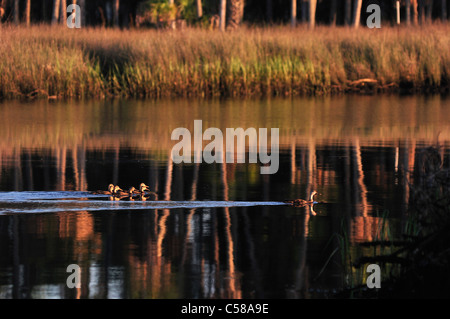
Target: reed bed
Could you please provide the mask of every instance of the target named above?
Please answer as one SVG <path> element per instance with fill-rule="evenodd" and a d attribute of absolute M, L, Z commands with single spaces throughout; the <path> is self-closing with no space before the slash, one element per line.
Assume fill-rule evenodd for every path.
<path fill-rule="evenodd" d="M 136 98 L 290 96 L 308 94 L 326 94 L 350 91 L 361 91 L 406 90 L 415 92 L 448 90 L 450 82 L 450 24 L 439 24 L 412 28 L 407 27 L 374 29 L 362 28 L 358 29 L 321 27 L 312 30 L 302 27 L 292 29 L 285 27 L 245 28 L 232 32 L 223 32 L 189 28 L 181 31 L 153 30 L 75 29 L 45 26 L 19 27 L 4 26 L 0 28 L 0 98 L 35 97 L 62 98 L 84 98 L 131 97 Z"/>

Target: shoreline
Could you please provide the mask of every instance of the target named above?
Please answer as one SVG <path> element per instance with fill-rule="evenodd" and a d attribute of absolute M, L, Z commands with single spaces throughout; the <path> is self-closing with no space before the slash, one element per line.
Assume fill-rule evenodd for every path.
<path fill-rule="evenodd" d="M 93 29 L 70 30 L 64 27 L 34 26 L 29 28 L 3 26 L 0 52 L 4 52 L 4 58 L 0 62 L 0 100 L 25 99 L 44 99 L 55 100 L 71 98 L 79 99 L 140 98 L 144 99 L 177 98 L 240 98 L 314 96 L 341 94 L 367 94 L 388 93 L 409 94 L 448 93 L 450 89 L 450 23 L 407 28 L 403 27 L 388 27 L 376 30 L 363 28 L 357 30 L 346 27 L 318 27 L 312 31 L 303 26 L 293 29 L 286 27 L 244 28 L 231 32 L 210 31 L 199 29 L 188 29 L 179 31 Z"/>

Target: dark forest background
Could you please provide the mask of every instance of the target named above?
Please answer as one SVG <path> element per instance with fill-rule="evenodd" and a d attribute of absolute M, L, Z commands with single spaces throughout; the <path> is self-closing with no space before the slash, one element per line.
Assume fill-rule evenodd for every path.
<path fill-rule="evenodd" d="M 221 0 L 106 0 L 84 0 L 80 1 L 64 0 L 0 0 L 1 23 L 51 23 L 55 13 L 55 6 L 68 5 L 72 3 L 77 3 L 82 7 L 86 8 L 83 13 L 83 25 L 96 26 L 118 26 L 127 28 L 137 26 L 140 15 L 144 15 L 146 10 L 161 10 L 166 3 L 174 2 L 178 10 L 175 18 L 185 20 L 189 25 L 197 24 L 200 20 L 207 21 L 220 13 Z M 355 7 L 361 1 L 361 21 L 365 21 L 370 13 L 365 12 L 369 4 L 378 4 L 381 9 L 381 17 L 384 22 L 396 23 L 396 0 L 316 0 L 227 0 L 228 19 L 238 12 L 240 23 L 256 25 L 279 24 L 285 24 L 292 21 L 292 3 L 296 2 L 295 19 L 300 23 L 309 21 L 309 2 L 316 3 L 315 23 L 324 25 L 331 24 L 341 25 L 350 24 L 349 15 L 353 16 Z M 411 14 L 411 20 L 416 13 L 420 23 L 432 20 L 446 20 L 449 15 L 448 10 L 447 0 L 404 0 L 400 2 L 401 21 L 406 20 L 406 8 L 412 5 Z M 201 16 L 197 15 L 197 8 L 200 4 L 202 9 Z M 117 20 L 114 19 L 116 5 L 118 7 Z"/>

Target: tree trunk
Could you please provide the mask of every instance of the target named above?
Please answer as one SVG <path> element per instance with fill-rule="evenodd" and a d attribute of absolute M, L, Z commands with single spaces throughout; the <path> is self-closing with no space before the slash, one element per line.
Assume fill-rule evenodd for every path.
<path fill-rule="evenodd" d="M 345 14 L 345 25 L 351 25 L 351 0 L 345 0 L 345 6 L 344 10 Z"/>
<path fill-rule="evenodd" d="M 419 20 L 418 7 L 418 0 L 411 0 L 413 15 L 413 21 L 414 25 L 418 25 Z"/>
<path fill-rule="evenodd" d="M 244 13 L 244 0 L 228 0 L 227 5 L 228 3 L 227 9 L 228 7 L 228 22 L 229 28 L 234 29 L 238 28 L 242 21 Z"/>
<path fill-rule="evenodd" d="M 396 2 L 396 22 L 398 26 L 400 23 L 400 1 L 398 0 Z"/>
<path fill-rule="evenodd" d="M 59 11 L 60 5 L 60 0 L 54 0 L 52 19 L 52 25 L 58 24 L 57 23 L 59 19 L 59 15 L 60 9 Z"/>
<path fill-rule="evenodd" d="M 354 3 L 354 17 L 353 26 L 356 28 L 358 28 L 360 24 L 360 19 L 362 3 L 362 0 L 355 0 Z"/>
<path fill-rule="evenodd" d="M 24 14 L 25 18 L 25 22 L 28 27 L 30 24 L 30 17 L 31 5 L 30 0 L 26 0 L 25 7 L 25 12 Z"/>
<path fill-rule="evenodd" d="M 411 22 L 411 0 L 406 0 L 405 8 L 406 14 L 406 24 L 409 26 Z"/>
<path fill-rule="evenodd" d="M 114 0 L 113 7 L 113 19 L 114 27 L 118 27 L 119 25 L 119 14 L 120 0 Z"/>
<path fill-rule="evenodd" d="M 196 0 L 197 17 L 198 18 L 200 19 L 203 15 L 202 0 Z"/>
<path fill-rule="evenodd" d="M 18 25 L 20 21 L 19 16 L 19 0 L 15 0 L 14 3 L 14 22 L 17 26 Z"/>
<path fill-rule="evenodd" d="M 225 0 L 221 0 L 220 3 L 220 14 L 219 12 L 220 18 L 219 28 L 221 31 L 225 31 L 226 25 L 226 13 L 227 1 Z"/>
<path fill-rule="evenodd" d="M 61 3 L 60 10 L 60 24 L 62 25 L 66 25 L 67 15 L 67 1 L 65 0 L 60 0 L 60 5 Z"/>
<path fill-rule="evenodd" d="M 172 21 L 172 17 L 170 21 L 169 20 L 169 25 L 171 29 L 176 29 L 176 20 L 175 22 L 176 17 L 176 15 Z M 171 8 L 171 10 L 175 10 L 175 4 L 174 0 L 169 0 L 169 4 Z"/>
<path fill-rule="evenodd" d="M 331 0 L 330 13 L 330 22 L 331 26 L 335 26 L 337 21 L 337 0 Z"/>
<path fill-rule="evenodd" d="M 315 18 L 316 12 L 317 0 L 309 0 L 309 25 L 311 29 L 315 27 Z"/>
<path fill-rule="evenodd" d="M 291 27 L 296 27 L 297 17 L 297 0 L 291 0 Z"/>

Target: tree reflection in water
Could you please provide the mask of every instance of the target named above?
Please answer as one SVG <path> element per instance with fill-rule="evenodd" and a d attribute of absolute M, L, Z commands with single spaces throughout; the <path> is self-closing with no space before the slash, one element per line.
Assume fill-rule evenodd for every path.
<path fill-rule="evenodd" d="M 0 143 L 0 191 L 81 191 L 105 188 L 111 182 L 126 187 L 146 182 L 162 200 L 279 201 L 289 198 L 304 198 L 315 188 L 322 194 L 319 204 L 301 209 L 285 206 L 126 210 L 93 212 L 85 209 L 48 213 L 5 215 L 0 218 L 0 297 L 127 298 L 311 298 L 323 296 L 342 286 L 342 262 L 338 253 L 332 255 L 338 245 L 329 240 L 345 226 L 354 259 L 363 252 L 355 244 L 382 238 L 381 225 L 394 237 L 399 233 L 408 206 L 412 173 L 419 165 L 416 154 L 439 138 L 444 166 L 449 166 L 449 101 L 443 98 L 355 97 L 337 98 L 226 102 L 203 101 L 147 102 L 90 102 L 80 105 L 64 105 L 43 103 L 13 105 L 0 104 L 0 133 L 4 137 Z M 259 175 L 260 164 L 173 164 L 169 155 L 174 142 L 170 140 L 170 133 L 175 127 L 191 127 L 194 119 L 201 119 L 210 126 L 224 130 L 228 127 L 280 127 L 280 169 L 276 175 Z M 82 287 L 76 291 L 66 288 L 66 267 L 73 262 L 81 267 Z M 382 217 L 389 210 L 389 218 Z"/>

